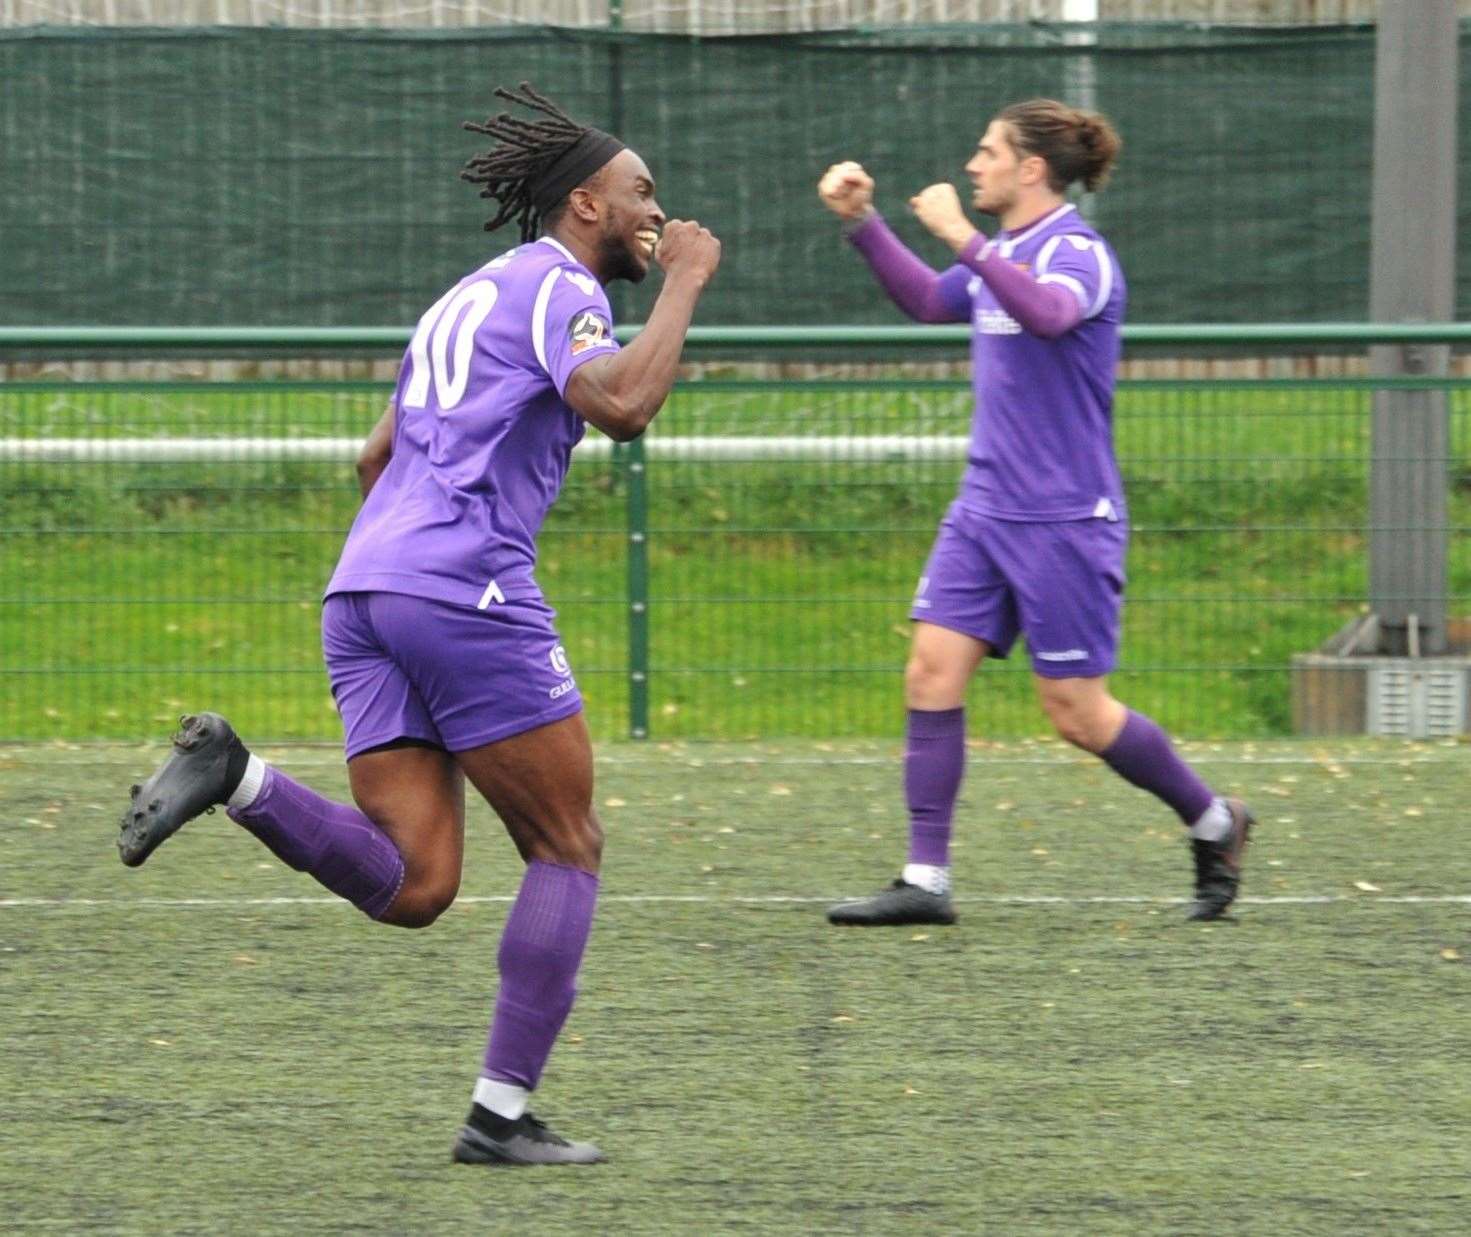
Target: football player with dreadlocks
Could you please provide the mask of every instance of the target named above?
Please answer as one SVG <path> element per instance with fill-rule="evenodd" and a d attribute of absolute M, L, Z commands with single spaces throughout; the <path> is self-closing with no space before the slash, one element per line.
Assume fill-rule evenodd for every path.
<path fill-rule="evenodd" d="M 534 575 L 537 534 L 588 422 L 619 442 L 642 434 L 669 394 L 695 305 L 720 263 L 721 243 L 695 221 L 666 221 L 644 159 L 609 134 L 578 124 L 527 84 L 494 93 L 539 115 L 531 121 L 503 113 L 467 128 L 497 141 L 461 173 L 498 207 L 486 230 L 514 221 L 521 241 L 450 287 L 420 319 L 403 361 L 394 398 L 364 449 L 358 469 L 365 498 L 325 594 L 322 647 L 342 722 L 353 807 L 326 799 L 250 753 L 223 717 L 205 712 L 184 718 L 168 761 L 132 795 L 118 842 L 123 863 L 136 867 L 188 820 L 218 805 L 282 859 L 382 923 L 426 928 L 454 901 L 461 878 L 466 778 L 501 817 L 526 867 L 498 949 L 500 983 L 482 1071 L 452 1156 L 465 1163 L 586 1164 L 603 1158 L 595 1145 L 562 1139 L 526 1108 L 571 1005 L 598 891 L 602 833 L 592 802 L 593 762 L 577 684 Z M 642 333 L 624 350 L 614 338 L 605 285 L 616 279 L 640 282 L 657 260 L 664 284 Z"/>

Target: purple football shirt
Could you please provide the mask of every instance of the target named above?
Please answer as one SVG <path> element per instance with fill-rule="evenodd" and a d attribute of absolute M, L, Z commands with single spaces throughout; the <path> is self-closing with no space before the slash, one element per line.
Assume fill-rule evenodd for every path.
<path fill-rule="evenodd" d="M 981 514 L 1008 520 L 1061 521 L 1093 517 L 1122 518 L 1126 509 L 1112 442 L 1112 402 L 1126 294 L 1122 271 L 1108 243 L 1068 203 L 1024 229 L 999 232 L 991 243 L 989 261 L 1004 260 L 1023 267 L 1042 283 L 1060 284 L 1078 298 L 1084 318 L 1071 330 L 1051 341 L 1027 333 L 999 304 L 988 286 L 970 267 L 957 263 L 941 275 L 940 293 L 956 320 L 971 320 L 974 408 L 968 465 L 959 494 L 962 503 Z"/>
<path fill-rule="evenodd" d="M 420 319 L 400 369 L 394 400 L 397 411 L 391 457 L 355 520 L 326 593 L 381 590 L 483 608 L 494 602 L 539 595 L 533 576 L 538 531 L 565 478 L 572 450 L 586 427 L 563 397 L 569 377 L 580 364 L 618 350 L 604 287 L 558 241 L 545 237 L 504 253 L 457 283 Z"/>

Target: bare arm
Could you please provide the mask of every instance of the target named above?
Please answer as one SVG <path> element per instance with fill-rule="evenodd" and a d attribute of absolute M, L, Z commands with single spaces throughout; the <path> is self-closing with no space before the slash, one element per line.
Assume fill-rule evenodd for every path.
<path fill-rule="evenodd" d="M 362 496 L 366 498 L 379 477 L 387 466 L 391 456 L 396 412 L 394 404 L 391 400 L 383 414 L 370 432 L 360 452 L 356 466 Z"/>
<path fill-rule="evenodd" d="M 665 226 L 656 256 L 665 272 L 664 284 L 644 328 L 630 345 L 615 354 L 584 363 L 573 372 L 566 385 L 565 399 L 575 412 L 616 441 L 628 441 L 641 435 L 663 404 L 674 384 L 685 338 L 698 300 L 719 264 L 721 246 L 708 230 L 691 221 L 672 221 Z"/>

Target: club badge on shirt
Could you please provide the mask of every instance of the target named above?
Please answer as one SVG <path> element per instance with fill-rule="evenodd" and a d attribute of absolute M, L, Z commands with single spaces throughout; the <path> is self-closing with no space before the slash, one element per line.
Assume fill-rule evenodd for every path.
<path fill-rule="evenodd" d="M 594 348 L 614 345 L 610 323 L 596 311 L 586 310 L 574 316 L 569 323 L 570 354 L 575 356 Z"/>

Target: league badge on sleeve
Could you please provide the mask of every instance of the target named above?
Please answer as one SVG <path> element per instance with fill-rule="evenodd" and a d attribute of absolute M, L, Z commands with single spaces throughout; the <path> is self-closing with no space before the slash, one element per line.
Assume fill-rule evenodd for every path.
<path fill-rule="evenodd" d="M 587 310 L 574 315 L 569 324 L 570 355 L 575 356 L 597 347 L 611 347 L 615 345 L 610 323 L 600 314 L 592 310 Z"/>

